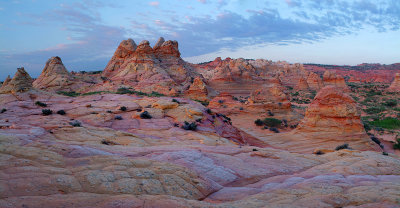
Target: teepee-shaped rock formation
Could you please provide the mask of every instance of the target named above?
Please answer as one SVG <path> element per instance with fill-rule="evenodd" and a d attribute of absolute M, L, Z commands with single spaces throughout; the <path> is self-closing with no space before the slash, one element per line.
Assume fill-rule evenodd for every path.
<path fill-rule="evenodd" d="M 45 66 L 40 76 L 33 82 L 33 86 L 38 89 L 44 89 L 52 91 L 53 90 L 58 90 L 62 89 L 66 86 L 72 84 L 73 78 L 73 77 L 67 70 L 63 64 L 61 58 L 56 56 L 57 57 L 52 57 L 47 61 Z"/>
<path fill-rule="evenodd" d="M 323 77 L 323 82 L 325 86 L 327 86 L 332 85 L 342 89 L 343 90 L 347 92 L 350 91 L 350 90 L 347 85 L 344 79 L 341 75 L 339 75 L 334 72 L 332 72 L 327 70 L 327 71 L 324 72 Z"/>
<path fill-rule="evenodd" d="M 206 84 L 203 81 L 200 77 L 196 77 L 193 82 L 193 83 L 187 91 L 185 92 L 186 96 L 192 99 L 202 101 L 206 101 L 209 99 L 208 96 L 208 92 Z"/>
<path fill-rule="evenodd" d="M 387 91 L 392 92 L 400 92 L 400 73 L 396 73 L 395 78 L 390 86 L 387 90 Z"/>
<path fill-rule="evenodd" d="M 296 84 L 296 89 L 299 90 L 308 90 L 309 88 L 309 86 L 306 79 L 304 77 L 300 77 L 300 78 L 297 85 Z"/>
<path fill-rule="evenodd" d="M 313 101 L 309 106 L 307 110 L 304 118 L 296 129 L 296 132 L 306 134 L 312 139 L 326 140 L 326 143 L 322 145 L 327 145 L 331 148 L 335 148 L 335 145 L 346 143 L 350 144 L 351 147 L 365 148 L 369 140 L 362 123 L 360 119 L 361 114 L 357 108 L 356 103 L 350 96 L 344 93 L 342 89 L 335 86 L 326 86 L 320 90 Z"/>
<path fill-rule="evenodd" d="M 11 93 L 21 92 L 25 92 L 28 91 L 32 89 L 32 79 L 28 73 L 27 73 L 23 67 L 22 68 L 18 68 L 17 71 L 14 76 L 10 81 L 9 77 L 8 77 L 3 84 L 0 89 L 0 94 Z"/>

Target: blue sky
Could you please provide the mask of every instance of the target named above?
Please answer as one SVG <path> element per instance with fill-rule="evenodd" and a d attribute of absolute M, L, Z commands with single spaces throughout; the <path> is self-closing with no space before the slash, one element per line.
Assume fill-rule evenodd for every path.
<path fill-rule="evenodd" d="M 178 41 L 182 57 L 191 62 L 200 62 L 213 60 L 216 56 L 238 58 L 262 58 L 276 61 L 281 60 L 304 63 L 343 64 L 353 65 L 363 63 L 381 63 L 388 64 L 400 62 L 400 1 L 396 0 L 252 0 L 158 0 L 121 0 L 117 1 L 95 0 L 76 1 L 72 0 L 0 0 L 0 80 L 4 79 L 8 74 L 13 75 L 17 67 L 24 66 L 33 77 L 37 77 L 44 67 L 46 60 L 52 56 L 60 56 L 68 70 L 103 70 L 121 40 L 132 37 L 137 43 L 145 39 L 154 44 L 159 36 Z"/>

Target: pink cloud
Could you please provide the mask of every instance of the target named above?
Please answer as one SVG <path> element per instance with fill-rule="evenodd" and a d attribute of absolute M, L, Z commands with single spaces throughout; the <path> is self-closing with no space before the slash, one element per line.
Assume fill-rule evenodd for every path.
<path fill-rule="evenodd" d="M 200 2 L 204 4 L 208 2 L 205 0 L 197 0 Z"/>
<path fill-rule="evenodd" d="M 149 3 L 151 6 L 158 7 L 160 3 L 157 1 L 153 1 L 155 2 L 151 2 Z"/>

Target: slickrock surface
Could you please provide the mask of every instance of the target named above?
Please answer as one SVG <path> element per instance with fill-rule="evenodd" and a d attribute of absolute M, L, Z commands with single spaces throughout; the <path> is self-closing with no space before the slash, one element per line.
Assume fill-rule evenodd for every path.
<path fill-rule="evenodd" d="M 322 138 L 326 143 L 321 145 L 321 147 L 329 148 L 333 149 L 334 142 L 344 141 L 342 143 L 348 143 L 351 147 L 359 149 L 364 149 L 368 147 L 369 139 L 365 132 L 363 125 L 360 119 L 361 116 L 360 111 L 357 107 L 355 101 L 348 95 L 343 92 L 340 87 L 331 86 L 327 86 L 320 90 L 313 101 L 309 106 L 307 110 L 304 118 L 297 128 L 295 133 L 303 133 L 312 134 L 311 139 L 313 138 L 317 140 Z"/>
<path fill-rule="evenodd" d="M 397 206 L 400 190 L 400 158 L 394 155 L 385 156 L 378 152 L 350 150 L 342 150 L 321 155 L 291 153 L 282 149 L 242 145 L 233 141 L 233 136 L 218 134 L 219 128 L 227 129 L 230 125 L 215 116 L 214 124 L 208 121 L 214 119 L 197 103 L 179 98 L 180 105 L 169 98 L 152 98 L 109 94 L 86 96 L 71 98 L 31 91 L 27 93 L 7 94 L 0 95 L 0 104 L 8 109 L 5 113 L 0 114 L 0 167 L 1 192 L 0 207 L 41 207 L 45 206 L 60 207 L 64 206 L 75 207 L 232 207 L 319 207 L 373 206 L 390 207 Z M 181 120 L 203 118 L 196 131 L 189 131 L 173 125 Z M 39 100 L 46 103 L 49 109 L 57 110 L 65 109 L 66 115 L 55 114 L 46 116 L 41 114 L 42 108 L 33 103 Z M 136 118 L 134 114 L 145 111 L 161 114 L 170 116 L 149 119 Z M 81 127 L 73 127 L 68 123 L 76 120 L 81 121 Z M 122 116 L 123 120 L 115 120 L 116 115 Z M 126 111 L 120 110 L 125 105 Z"/>
<path fill-rule="evenodd" d="M 396 73 L 395 78 L 390 86 L 387 90 L 390 92 L 400 92 L 400 73 Z"/>
<path fill-rule="evenodd" d="M 310 89 L 317 91 L 321 89 L 324 86 L 322 80 L 319 76 L 319 75 L 313 72 L 310 72 L 307 78 L 307 83 Z"/>
<path fill-rule="evenodd" d="M 32 87 L 32 83 L 33 81 L 29 74 L 25 71 L 26 70 L 22 67 L 23 68 L 18 68 L 17 71 L 11 81 L 9 76 L 4 82 L 0 89 L 0 94 L 3 93 L 12 93 L 29 91 Z"/>

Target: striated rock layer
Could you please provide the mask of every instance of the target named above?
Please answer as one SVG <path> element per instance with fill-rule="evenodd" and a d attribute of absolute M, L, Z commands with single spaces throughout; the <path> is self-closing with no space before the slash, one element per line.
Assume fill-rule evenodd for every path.
<path fill-rule="evenodd" d="M 136 90 L 150 93 L 153 91 L 168 95 L 175 95 L 179 92 L 189 87 L 191 78 L 195 76 L 187 63 L 181 59 L 177 41 L 165 41 L 161 37 L 152 49 L 149 42 L 145 40 L 138 45 L 131 39 L 122 41 L 104 70 L 102 76 L 106 77 L 111 81 L 101 85 L 110 88 L 117 88 L 122 85 L 129 87 L 132 87 Z"/>
<path fill-rule="evenodd" d="M 396 73 L 395 78 L 390 86 L 387 90 L 387 91 L 392 92 L 400 92 L 400 73 Z"/>
<path fill-rule="evenodd" d="M 28 91 L 33 88 L 32 87 L 32 81 L 33 81 L 29 74 L 25 71 L 26 70 L 22 67 L 23 68 L 18 68 L 17 71 L 12 79 L 9 77 L 6 79 L 0 89 L 0 93 L 9 93 L 24 92 Z"/>
<path fill-rule="evenodd" d="M 325 71 L 323 75 L 323 82 L 325 86 L 327 86 L 331 85 L 341 89 L 342 90 L 346 91 L 346 92 L 350 91 L 343 77 L 333 72 L 329 71 Z"/>
<path fill-rule="evenodd" d="M 54 91 L 59 90 L 66 88 L 66 86 L 74 84 L 73 83 L 73 79 L 72 75 L 68 72 L 63 63 L 60 57 L 51 57 L 46 63 L 46 64 L 40 76 L 33 82 L 33 86 L 38 89 L 45 89 L 49 91 L 52 90 Z"/>
<path fill-rule="evenodd" d="M 304 137 L 310 137 L 310 139 L 321 139 L 329 141 L 341 141 L 344 143 L 349 143 L 351 147 L 362 149 L 368 147 L 369 139 L 365 131 L 363 125 L 360 119 L 361 115 L 359 109 L 357 109 L 356 102 L 348 95 L 344 93 L 342 89 L 335 86 L 327 86 L 320 90 L 308 108 L 304 118 L 295 131 L 298 133 L 306 133 L 311 135 Z"/>

